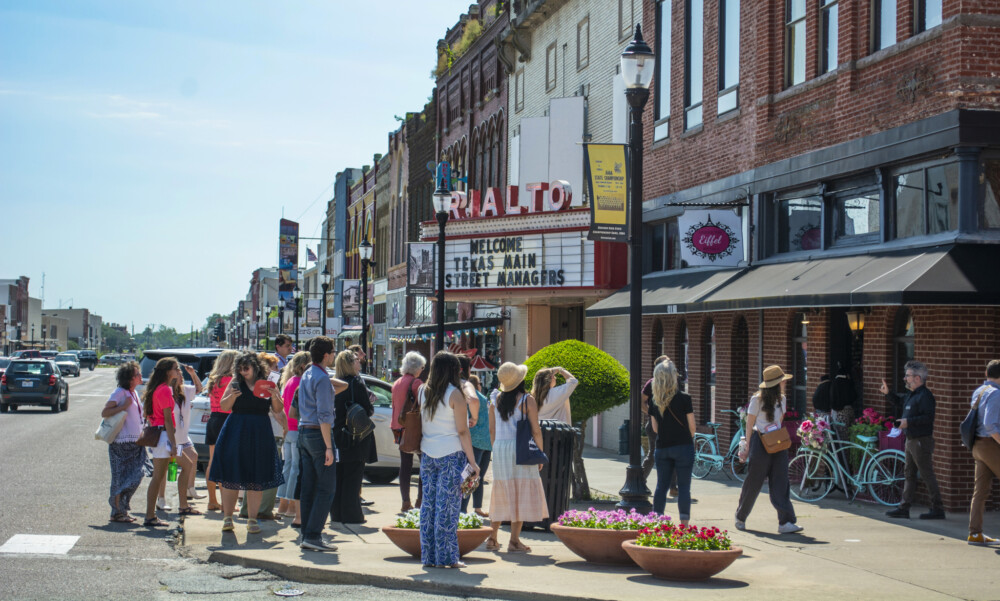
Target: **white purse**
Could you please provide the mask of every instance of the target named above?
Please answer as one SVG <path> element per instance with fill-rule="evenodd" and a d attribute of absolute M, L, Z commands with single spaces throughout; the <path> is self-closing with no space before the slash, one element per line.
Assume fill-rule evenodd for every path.
<path fill-rule="evenodd" d="M 95 440 L 100 440 L 110 444 L 114 442 L 123 427 L 127 413 L 127 411 L 122 411 L 107 418 L 102 419 L 95 433 Z"/>

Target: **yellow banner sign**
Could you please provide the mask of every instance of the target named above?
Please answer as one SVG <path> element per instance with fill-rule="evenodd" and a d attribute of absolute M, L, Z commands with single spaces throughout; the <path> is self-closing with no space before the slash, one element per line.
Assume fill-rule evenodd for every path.
<path fill-rule="evenodd" d="M 628 206 L 630 179 L 627 156 L 627 146 L 620 144 L 586 144 L 584 148 L 587 181 L 590 188 L 591 208 L 591 223 L 588 239 L 618 242 L 628 242 Z"/>

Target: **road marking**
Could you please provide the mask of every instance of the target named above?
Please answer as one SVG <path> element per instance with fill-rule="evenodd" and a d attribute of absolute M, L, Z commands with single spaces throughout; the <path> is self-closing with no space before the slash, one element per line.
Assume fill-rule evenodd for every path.
<path fill-rule="evenodd" d="M 111 395 L 107 394 L 103 394 L 81 393 L 73 393 L 74 398 L 77 397 L 108 397 Z"/>
<path fill-rule="evenodd" d="M 80 536 L 58 535 L 40 535 L 18 534 L 11 537 L 4 545 L 0 546 L 0 553 L 11 553 L 50 554 L 63 555 L 69 552 L 78 540 Z"/>

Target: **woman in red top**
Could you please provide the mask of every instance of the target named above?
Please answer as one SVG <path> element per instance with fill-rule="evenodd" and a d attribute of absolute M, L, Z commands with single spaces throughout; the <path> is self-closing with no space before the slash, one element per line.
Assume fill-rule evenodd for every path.
<path fill-rule="evenodd" d="M 211 511 L 220 511 L 222 507 L 216 495 L 217 486 L 215 482 L 210 479 L 210 469 L 219 433 L 231 411 L 222 410 L 221 401 L 224 393 L 232 379 L 232 374 L 234 363 L 240 352 L 233 350 L 225 350 L 218 356 L 209 375 L 207 387 L 210 398 L 211 412 L 209 420 L 206 425 L 206 443 L 209 448 L 209 459 L 205 469 L 205 476 L 209 497 L 207 509 Z"/>
<path fill-rule="evenodd" d="M 158 361 L 143 393 L 143 409 L 147 423 L 152 426 L 161 428 L 159 443 L 151 449 L 154 469 L 152 478 L 147 490 L 147 506 L 144 527 L 165 526 L 166 522 L 156 516 L 156 497 L 165 478 L 169 462 L 177 456 L 174 413 L 175 401 L 173 386 L 175 380 L 182 377 L 180 365 L 175 358 L 163 358 Z M 181 514 L 188 512 L 186 494 L 180 494 Z"/>

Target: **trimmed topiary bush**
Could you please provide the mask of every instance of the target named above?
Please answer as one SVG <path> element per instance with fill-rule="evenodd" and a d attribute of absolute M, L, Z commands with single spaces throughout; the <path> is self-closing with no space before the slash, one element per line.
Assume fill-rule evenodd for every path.
<path fill-rule="evenodd" d="M 611 355 L 589 344 L 576 340 L 566 340 L 542 348 L 525 361 L 528 370 L 525 381 L 526 387 L 531 386 L 535 374 L 541 369 L 552 367 L 563 367 L 580 381 L 573 393 L 570 402 L 573 424 L 582 431 L 575 448 L 573 470 L 573 496 L 578 499 L 590 499 L 589 483 L 586 476 L 582 455 L 586 421 L 592 417 L 629 400 L 629 375 L 627 370 Z M 563 383 L 560 376 L 558 384 Z"/>

